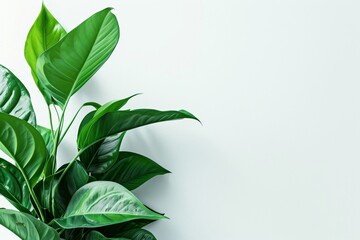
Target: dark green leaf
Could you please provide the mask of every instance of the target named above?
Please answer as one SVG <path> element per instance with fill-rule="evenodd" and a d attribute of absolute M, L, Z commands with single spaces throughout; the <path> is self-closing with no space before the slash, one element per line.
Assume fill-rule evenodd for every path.
<path fill-rule="evenodd" d="M 82 128 L 78 137 L 78 145 L 79 149 L 85 149 L 98 142 L 103 140 L 107 137 L 122 132 L 139 127 L 154 123 L 165 121 L 183 119 L 198 119 L 190 113 L 183 110 L 177 111 L 161 111 L 149 109 L 140 109 L 136 110 L 128 111 L 123 111 L 111 112 L 106 114 L 97 121 L 87 128 Z"/>
<path fill-rule="evenodd" d="M 84 168 L 79 161 L 75 161 L 70 167 L 68 171 L 65 174 L 58 186 L 57 191 L 55 194 L 55 201 L 61 208 L 62 212 L 65 212 L 66 208 L 69 204 L 70 200 L 76 191 L 83 186 L 88 183 L 89 179 L 89 176 L 87 172 Z M 64 168 L 69 164 L 67 164 L 62 167 Z M 59 173 L 62 170 L 60 169 Z"/>
<path fill-rule="evenodd" d="M 39 220 L 28 214 L 6 209 L 0 209 L 0 224 L 7 228 L 14 233 L 23 240 L 58 240 L 60 239 L 58 234 L 55 230 Z"/>
<path fill-rule="evenodd" d="M 120 237 L 127 238 L 131 240 L 156 240 L 155 236 L 150 232 L 144 229 L 133 229 L 119 234 L 115 237 Z"/>
<path fill-rule="evenodd" d="M 105 62 L 110 56 L 118 42 L 119 38 L 119 26 L 116 18 L 111 12 L 112 9 L 108 8 L 93 15 L 69 33 L 51 48 L 46 51 L 38 58 L 37 65 L 37 74 L 41 83 L 54 99 L 56 104 L 63 107 L 70 97 L 82 87 L 96 72 Z"/>
<path fill-rule="evenodd" d="M 114 182 L 102 181 L 97 181 L 86 184 L 75 193 L 70 202 L 63 217 L 55 220 L 57 224 L 66 229 L 79 228 L 90 228 L 111 225 L 138 219 L 148 219 L 152 220 L 163 219 L 165 217 L 150 210 L 143 205 L 132 193 L 122 186 Z"/>
<path fill-rule="evenodd" d="M 118 224 L 108 226 L 99 228 L 96 228 L 96 230 L 109 237 L 113 237 L 117 236 L 117 234 L 131 230 L 136 229 L 142 228 L 154 222 L 156 220 L 136 219 L 138 220 L 134 220 Z"/>
<path fill-rule="evenodd" d="M 103 235 L 100 233 L 96 231 L 92 231 L 86 235 L 86 240 L 131 240 L 133 239 L 125 238 L 108 238 Z"/>
<path fill-rule="evenodd" d="M 0 112 L 9 114 L 26 121 L 35 126 L 36 124 L 36 119 L 34 111 L 31 102 L 30 95 L 25 87 L 20 81 L 11 71 L 4 67 L 5 66 L 0 65 Z"/>
<path fill-rule="evenodd" d="M 98 173 L 103 173 L 113 165 L 117 158 L 119 149 L 125 133 L 120 133 L 108 137 L 89 148 L 84 151 L 80 156 L 80 158 L 84 165 L 87 170 L 93 174 Z M 116 111 L 123 107 L 130 99 L 138 94 L 129 97 L 128 98 L 109 102 L 103 105 L 97 109 L 97 111 L 92 112 L 85 116 L 79 127 L 79 133 L 83 128 L 87 129 L 95 122 L 108 112 Z"/>
<path fill-rule="evenodd" d="M 92 147 L 87 149 L 81 156 L 81 160 L 87 168 L 87 171 L 93 174 L 98 174 L 106 172 L 116 161 L 118 157 L 119 151 L 120 146 L 125 135 L 125 133 L 120 133 L 112 136 L 107 137 L 100 143 L 96 144 Z"/>
<path fill-rule="evenodd" d="M 64 29 L 54 17 L 43 4 L 40 13 L 35 21 L 28 34 L 25 45 L 25 57 L 31 69 L 34 80 L 38 87 L 42 93 L 47 103 L 50 104 L 51 102 L 51 96 L 44 89 L 36 74 L 36 66 L 37 60 L 40 55 L 59 41 L 59 40 L 66 35 L 66 31 Z"/>
<path fill-rule="evenodd" d="M 22 212 L 30 213 L 34 210 L 30 201 L 30 195 L 24 178 L 21 173 L 16 167 L 5 160 L 0 158 L 0 193 L 15 207 Z"/>
<path fill-rule="evenodd" d="M 25 179 L 25 180 L 29 182 L 29 187 L 33 187 L 38 181 L 42 173 L 46 159 L 46 147 L 43 138 L 37 130 L 25 121 L 9 115 L 8 114 L 0 113 L 0 149 L 4 151 L 9 156 L 14 159 L 17 165 Z"/>
<path fill-rule="evenodd" d="M 165 169 L 150 159 L 142 155 L 130 152 L 120 152 L 117 161 L 107 172 L 103 174 L 95 175 L 96 179 L 102 180 L 113 181 L 118 183 L 130 190 L 132 190 L 138 187 L 150 179 L 156 176 L 165 174 L 170 172 Z"/>

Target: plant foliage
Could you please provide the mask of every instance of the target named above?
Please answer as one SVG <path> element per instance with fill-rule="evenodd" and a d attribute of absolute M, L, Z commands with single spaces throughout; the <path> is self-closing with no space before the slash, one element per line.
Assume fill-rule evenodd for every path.
<path fill-rule="evenodd" d="M 120 32 L 117 19 L 110 8 L 97 12 L 71 31 L 67 32 L 43 4 L 39 15 L 30 30 L 25 45 L 25 56 L 36 84 L 45 100 L 49 113 L 50 127 L 37 125 L 35 112 L 28 91 L 18 78 L 4 66 L 0 65 L 0 150 L 8 156 L 5 160 L 0 157 L 0 192 L 17 210 L 0 209 L 0 223 L 24 240 L 60 239 L 79 240 L 97 240 L 116 239 L 131 240 L 156 239 L 154 235 L 142 228 L 151 223 L 166 217 L 144 205 L 131 191 L 137 188 L 153 177 L 169 173 L 170 172 L 148 157 L 133 152 L 121 151 L 120 147 L 127 131 L 147 125 L 165 121 L 184 119 L 198 119 L 187 111 L 162 111 L 151 109 L 122 109 L 133 96 L 106 103 L 102 105 L 94 102 L 84 103 L 77 112 L 68 126 L 64 126 L 65 113 L 71 98 L 83 85 L 87 83 L 112 54 L 119 40 Z M 81 109 L 86 106 L 94 108 L 83 119 L 79 127 L 76 143 L 78 152 L 69 162 L 57 168 L 57 156 L 58 148 Z M 57 116 L 56 126 L 52 119 Z"/>

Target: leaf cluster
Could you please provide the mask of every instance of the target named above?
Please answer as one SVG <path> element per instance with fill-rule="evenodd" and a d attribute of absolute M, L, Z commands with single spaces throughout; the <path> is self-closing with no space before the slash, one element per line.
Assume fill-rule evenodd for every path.
<path fill-rule="evenodd" d="M 25 46 L 25 57 L 30 67 L 32 76 L 46 103 L 48 109 L 50 126 L 46 127 L 38 125 L 29 93 L 21 81 L 8 69 L 0 64 L 0 150 L 7 155 L 7 159 L 0 159 L 0 192 L 18 211 L 0 208 L 0 223 L 24 240 L 56 240 L 60 239 L 77 240 L 144 240 L 152 240 L 156 237 L 142 227 L 166 217 L 146 206 L 131 192 L 153 177 L 170 172 L 147 157 L 134 152 L 121 151 L 121 145 L 127 131 L 147 125 L 164 121 L 183 119 L 198 119 L 186 111 L 162 111 L 151 109 L 124 109 L 127 102 L 134 96 L 101 104 L 93 102 L 84 103 L 66 127 L 64 123 L 66 110 L 73 95 L 87 83 L 112 54 L 118 42 L 120 34 L 118 22 L 110 7 L 94 14 L 68 33 L 43 4 L 39 15 L 28 33 Z M 73 159 L 58 168 L 57 154 L 59 146 L 79 113 L 84 107 L 91 108 L 81 122 L 76 140 L 77 152 Z"/>

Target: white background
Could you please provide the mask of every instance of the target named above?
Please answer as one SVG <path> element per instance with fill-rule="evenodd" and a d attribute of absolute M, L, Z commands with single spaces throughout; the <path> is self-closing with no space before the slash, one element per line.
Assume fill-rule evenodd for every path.
<path fill-rule="evenodd" d="M 149 227 L 160 240 L 238 240 L 354 240 L 360 238 L 360 67 L 360 2 L 353 0 L 133 0 L 65 0 L 61 1 L 47 0 L 47 6 L 69 31 L 92 13 L 112 5 L 121 25 L 121 40 L 114 54 L 99 72 L 73 99 L 70 115 L 85 101 L 97 101 L 101 103 L 140 92 L 144 93 L 129 104 L 130 108 L 188 109 L 202 120 L 203 126 L 192 121 L 180 121 L 150 126 L 133 132 L 126 137 L 124 148 L 148 155 L 174 173 L 154 179 L 135 192 L 139 198 L 152 207 L 167 214 L 172 219 L 159 222 Z M 0 63 L 11 69 L 30 90 L 40 123 L 47 125 L 47 112 L 43 101 L 34 84 L 23 56 L 23 47 L 27 32 L 40 10 L 40 0 L 2 0 L 0 19 Z M 61 160 L 68 161 L 75 153 L 75 127 L 62 148 Z M 1 239 L 12 239 L 8 231 L 1 228 Z M 2 198 L 0 206 L 10 206 Z"/>

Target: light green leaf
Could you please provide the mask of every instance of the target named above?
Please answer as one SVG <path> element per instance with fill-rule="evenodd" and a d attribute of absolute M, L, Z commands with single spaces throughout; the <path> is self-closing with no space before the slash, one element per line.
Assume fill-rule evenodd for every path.
<path fill-rule="evenodd" d="M 139 127 L 159 122 L 173 120 L 186 119 L 193 119 L 197 120 L 197 118 L 190 113 L 186 111 L 182 110 L 178 111 L 161 111 L 149 109 L 137 109 L 139 110 L 110 112 L 106 114 L 97 121 L 87 128 L 82 128 L 78 137 L 78 149 L 85 149 L 100 141 L 104 140 L 105 138 L 116 134 L 122 132 Z"/>
<path fill-rule="evenodd" d="M 28 183 L 29 187 L 33 187 L 38 182 L 43 170 L 46 159 L 46 149 L 44 141 L 39 132 L 32 126 L 25 121 L 4 113 L 0 113 L 0 149 L 2 150 L 15 161 L 18 167 L 25 179 Z"/>
<path fill-rule="evenodd" d="M 5 160 L 0 158 L 0 193 L 15 207 L 22 212 L 30 213 L 34 210 L 30 201 L 30 196 L 29 191 L 27 187 L 26 182 L 20 171 L 13 165 Z"/>
<path fill-rule="evenodd" d="M 96 179 L 102 180 L 113 181 L 118 183 L 125 187 L 129 190 L 132 190 L 138 187 L 150 179 L 156 176 L 165 174 L 170 172 L 159 165 L 155 162 L 148 158 L 139 154 L 134 153 L 130 152 L 120 152 L 117 161 L 106 173 L 102 174 L 95 175 Z"/>
<path fill-rule="evenodd" d="M 86 184 L 75 193 L 70 202 L 63 217 L 55 220 L 57 224 L 66 229 L 79 228 L 89 228 L 105 226 L 129 221 L 137 219 L 147 219 L 154 220 L 166 218 L 165 217 L 152 211 L 147 208 L 128 190 L 119 184 L 113 182 L 103 181 L 97 181 Z"/>
<path fill-rule="evenodd" d="M 56 104 L 63 107 L 70 97 L 82 87 L 96 72 L 105 62 L 110 56 L 118 42 L 119 38 L 119 27 L 115 15 L 111 13 L 112 8 L 107 8 L 93 15 L 69 33 L 51 48 L 46 51 L 38 58 L 37 65 L 37 74 L 41 83 L 54 99 Z"/>
<path fill-rule="evenodd" d="M 4 67 L 5 66 L 0 65 L 0 112 L 9 114 L 26 121 L 35 126 L 36 122 L 35 112 L 34 112 L 29 93 L 25 87 L 15 75 L 11 71 Z"/>
<path fill-rule="evenodd" d="M 38 16 L 30 30 L 27 37 L 25 45 L 25 52 L 24 50 L 25 57 L 31 69 L 34 80 L 38 87 L 42 93 L 47 103 L 50 104 L 51 102 L 51 96 L 45 91 L 38 78 L 36 74 L 36 66 L 37 60 L 40 55 L 59 41 L 63 37 L 66 35 L 66 31 L 64 29 L 60 24 L 49 11 L 44 4 L 43 4 L 40 12 Z"/>
<path fill-rule="evenodd" d="M 6 209 L 0 209 L 0 224 L 7 228 L 23 240 L 59 240 L 60 238 L 56 230 L 48 226 L 44 223 L 39 220 L 28 214 Z"/>

